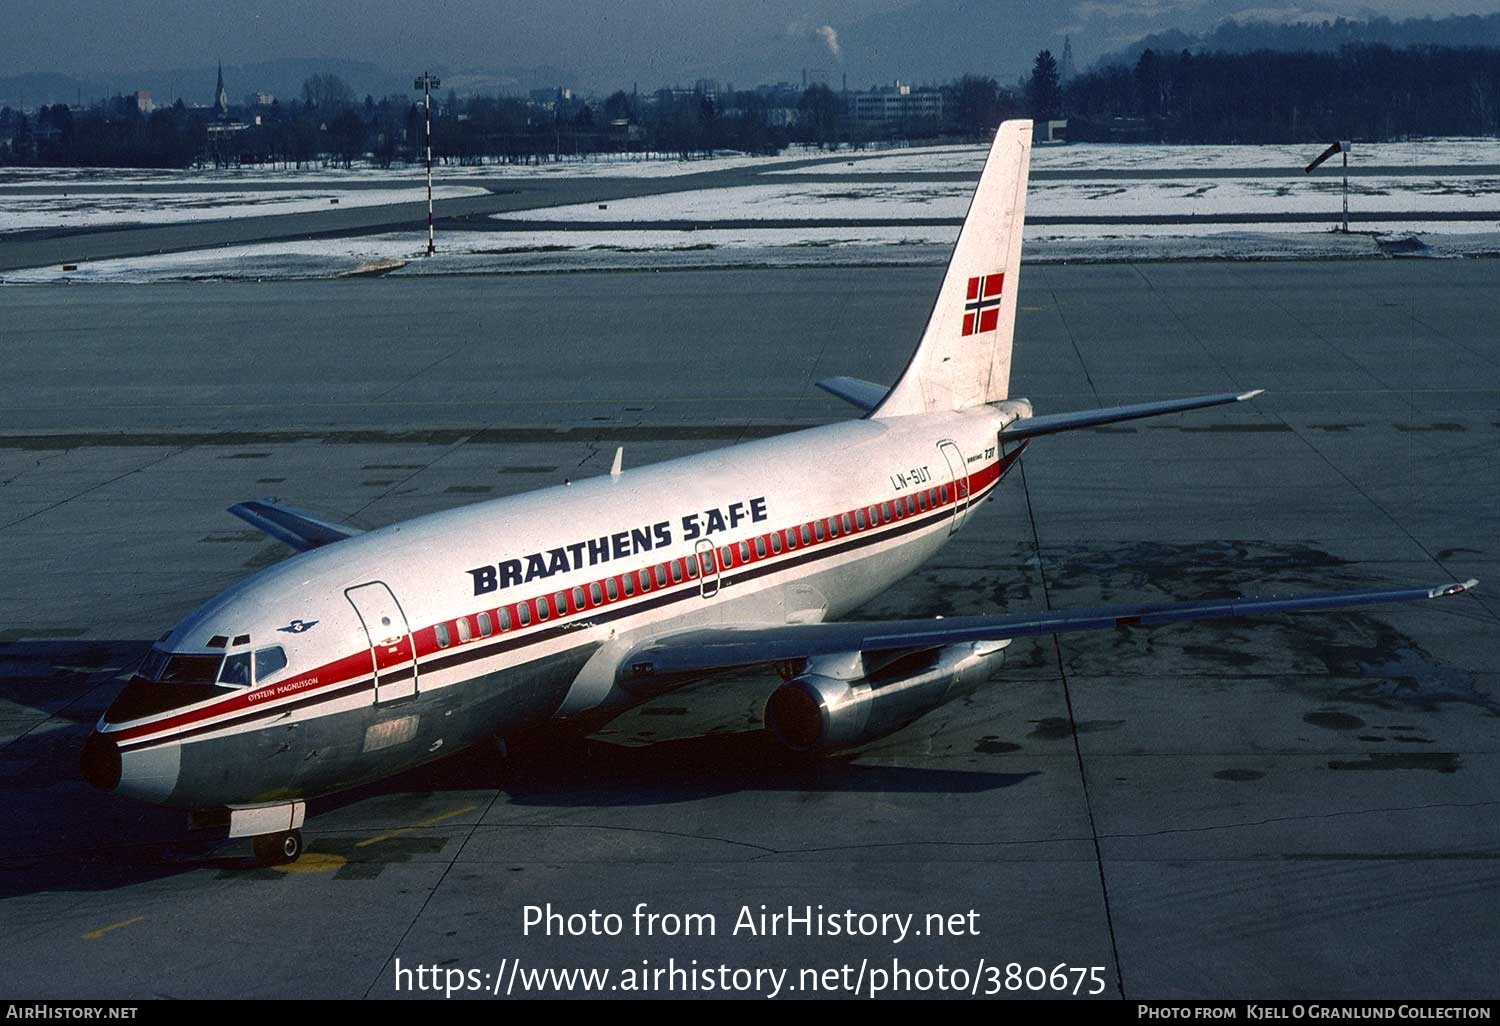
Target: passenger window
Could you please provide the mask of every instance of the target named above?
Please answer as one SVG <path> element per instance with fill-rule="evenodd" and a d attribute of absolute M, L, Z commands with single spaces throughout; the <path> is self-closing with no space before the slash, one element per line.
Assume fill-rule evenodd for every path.
<path fill-rule="evenodd" d="M 881 512 L 879 504 L 869 507 L 868 512 L 869 521 L 872 527 L 880 524 L 881 520 Z"/>
<path fill-rule="evenodd" d="M 519 625 L 522 627 L 529 626 L 532 620 L 530 604 L 524 602 L 518 604 L 517 609 Z"/>
<path fill-rule="evenodd" d="M 806 525 L 802 525 L 800 529 L 802 543 L 805 545 L 812 543 L 813 538 L 811 529 Z"/>
<path fill-rule="evenodd" d="M 460 643 L 464 643 L 471 640 L 472 634 L 470 624 L 468 618 L 464 617 L 457 621 L 457 632 Z"/>
<path fill-rule="evenodd" d="M 662 587 L 666 586 L 668 582 L 667 570 L 665 566 L 660 564 L 653 568 L 657 586 Z"/>
<path fill-rule="evenodd" d="M 751 547 L 749 542 L 741 542 L 739 545 L 739 553 L 742 562 L 748 562 L 751 558 Z"/>
<path fill-rule="evenodd" d="M 603 594 L 599 583 L 595 582 L 589 585 L 589 591 L 593 604 L 597 605 L 603 602 Z"/>
<path fill-rule="evenodd" d="M 671 569 L 674 582 L 679 584 L 682 580 L 684 568 L 689 578 L 696 578 L 698 574 L 698 559 L 694 557 L 681 562 L 673 561 Z"/>
<path fill-rule="evenodd" d="M 864 509 L 861 509 L 856 512 L 856 524 L 859 529 L 865 529 L 868 525 Z"/>
<path fill-rule="evenodd" d="M 436 642 L 439 648 L 445 648 L 449 646 L 451 640 L 447 625 L 439 623 L 434 627 Z"/>
<path fill-rule="evenodd" d="M 733 566 L 733 553 L 731 548 L 727 546 L 720 550 L 720 557 L 719 562 L 721 568 L 727 568 Z"/>
<path fill-rule="evenodd" d="M 842 522 L 845 533 L 849 533 L 852 532 L 853 528 L 850 516 L 847 513 L 842 515 Z"/>
<path fill-rule="evenodd" d="M 225 686 L 242 687 L 251 684 L 251 656 L 249 652 L 230 655 L 225 658 L 218 678 L 218 683 Z"/>
<path fill-rule="evenodd" d="M 772 554 L 780 554 L 782 550 L 782 537 L 779 531 L 770 536 L 770 546 Z"/>
<path fill-rule="evenodd" d="M 825 536 L 825 527 L 823 521 L 819 521 L 814 525 L 814 529 L 816 540 L 820 542 L 824 540 Z"/>
<path fill-rule="evenodd" d="M 512 621 L 509 607 L 498 610 L 499 629 L 503 632 L 512 629 Z"/>
<path fill-rule="evenodd" d="M 764 537 L 760 536 L 755 539 L 755 548 L 757 557 L 764 558 L 767 554 L 766 542 Z"/>
<path fill-rule="evenodd" d="M 538 622 L 546 621 L 550 617 L 551 613 L 546 597 L 542 596 L 535 600 L 536 616 Z"/>
<path fill-rule="evenodd" d="M 651 589 L 652 585 L 651 573 L 650 569 L 643 569 L 638 572 L 640 589 L 643 593 L 647 592 Z"/>
<path fill-rule="evenodd" d="M 895 517 L 894 506 L 892 502 L 886 502 L 883 506 L 884 521 L 889 522 Z"/>
<path fill-rule="evenodd" d="M 950 495 L 949 486 L 945 484 L 941 486 L 941 501 L 946 504 L 950 501 Z"/>
<path fill-rule="evenodd" d="M 796 528 L 785 530 L 785 545 L 787 552 L 797 548 L 798 540 L 798 533 Z"/>
<path fill-rule="evenodd" d="M 477 618 L 480 637 L 489 637 L 493 632 L 493 628 L 491 618 L 489 612 L 481 612 Z"/>
<path fill-rule="evenodd" d="M 925 491 L 917 496 L 917 502 L 919 510 L 925 511 L 927 508 L 927 495 Z"/>
<path fill-rule="evenodd" d="M 622 579 L 624 595 L 628 597 L 633 596 L 636 590 L 636 582 L 634 572 L 623 575 Z"/>
<path fill-rule="evenodd" d="M 584 608 L 585 604 L 585 595 L 584 590 L 581 586 L 573 588 L 573 602 L 575 610 L 580 610 Z"/>
<path fill-rule="evenodd" d="M 284 669 L 287 664 L 287 658 L 283 648 L 279 646 L 274 646 L 257 650 L 255 657 L 255 673 L 257 681 L 263 680 L 272 676 Z"/>
<path fill-rule="evenodd" d="M 616 600 L 619 596 L 618 586 L 615 578 L 611 578 L 606 581 L 606 593 L 610 601 Z"/>

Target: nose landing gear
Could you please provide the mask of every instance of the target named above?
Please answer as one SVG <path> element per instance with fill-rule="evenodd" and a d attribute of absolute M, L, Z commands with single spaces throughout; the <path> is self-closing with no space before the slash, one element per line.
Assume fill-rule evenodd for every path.
<path fill-rule="evenodd" d="M 303 843 L 300 830 L 292 830 L 256 836 L 253 840 L 253 849 L 257 865 L 265 867 L 289 864 L 296 861 L 303 852 Z"/>
<path fill-rule="evenodd" d="M 301 799 L 288 802 L 258 806 L 232 808 L 228 810 L 228 836 L 232 838 L 251 837 L 256 861 L 259 866 L 274 866 L 292 863 L 302 855 L 304 846 L 300 830 L 305 818 L 305 804 Z"/>

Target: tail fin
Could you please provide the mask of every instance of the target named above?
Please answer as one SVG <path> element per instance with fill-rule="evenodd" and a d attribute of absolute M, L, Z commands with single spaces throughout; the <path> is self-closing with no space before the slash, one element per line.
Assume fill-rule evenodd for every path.
<path fill-rule="evenodd" d="M 888 417 L 967 408 L 1008 398 L 1008 392 L 1032 133 L 1030 120 L 1005 121 L 999 128 L 948 265 L 946 276 L 919 346 L 899 380 L 871 416 Z"/>

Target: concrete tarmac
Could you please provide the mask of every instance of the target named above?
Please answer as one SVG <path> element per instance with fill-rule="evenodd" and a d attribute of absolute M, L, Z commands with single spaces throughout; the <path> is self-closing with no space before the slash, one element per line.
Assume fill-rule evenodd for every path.
<path fill-rule="evenodd" d="M 781 991 L 804 995 L 879 971 L 964 968 L 981 993 L 1042 980 L 1057 966 L 1102 967 L 1103 997 L 1493 997 L 1500 883 L 1499 748 L 1500 538 L 1500 288 L 1488 261 L 1046 266 L 1023 270 L 1013 390 L 1048 412 L 1155 397 L 1266 387 L 1265 396 L 1240 406 L 1044 439 L 940 557 L 858 614 L 919 616 L 1373 587 L 1481 577 L 1481 591 L 1440 603 L 1020 641 L 989 685 L 859 752 L 807 767 L 780 756 L 759 729 L 769 678 L 751 673 L 659 698 L 588 739 L 545 738 L 509 752 L 474 751 L 380 785 L 313 803 L 305 860 L 285 872 L 252 867 L 247 844 L 190 835 L 180 815 L 89 790 L 75 773 L 82 739 L 149 642 L 194 605 L 287 551 L 222 512 L 232 501 L 267 495 L 367 526 L 607 470 L 618 444 L 629 467 L 852 414 L 811 382 L 836 373 L 893 381 L 914 345 L 942 269 L 752 271 L 13 289 L 0 291 L 0 410 L 0 989 L 15 997 L 395 996 L 417 965 L 476 971 L 486 992 L 545 968 L 611 969 L 617 987 L 628 969 L 788 969 Z M 920 937 L 772 936 L 734 930 L 740 912 L 911 912 Z M 620 913 L 620 937 L 525 934 L 523 908 L 550 904 L 559 913 Z M 648 913 L 713 913 L 715 935 L 634 935 L 637 904 Z"/>

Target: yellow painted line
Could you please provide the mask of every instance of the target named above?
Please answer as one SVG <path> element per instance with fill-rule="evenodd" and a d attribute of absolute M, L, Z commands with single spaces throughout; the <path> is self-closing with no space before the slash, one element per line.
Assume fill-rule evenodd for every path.
<path fill-rule="evenodd" d="M 343 867 L 348 861 L 345 857 L 330 853 L 308 852 L 294 862 L 270 867 L 276 872 L 297 874 L 333 871 Z"/>
<path fill-rule="evenodd" d="M 137 916 L 82 934 L 82 939 L 93 940 L 99 939 L 110 932 L 133 924 L 141 921 L 146 917 L 142 916 Z"/>
<path fill-rule="evenodd" d="M 438 823 L 474 810 L 478 806 L 471 805 L 444 813 L 426 820 L 357 842 L 356 847 L 364 847 L 385 841 L 414 830 L 434 825 Z"/>

